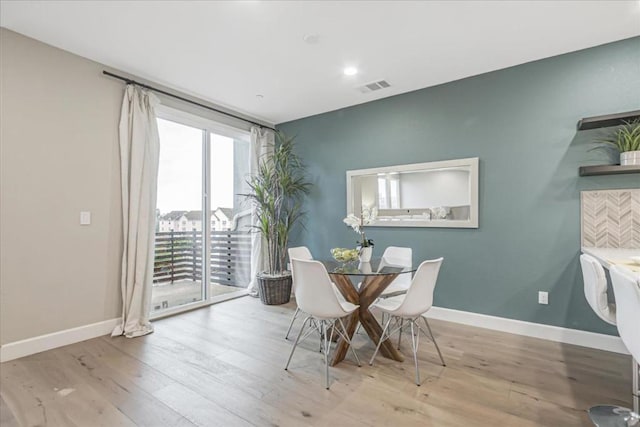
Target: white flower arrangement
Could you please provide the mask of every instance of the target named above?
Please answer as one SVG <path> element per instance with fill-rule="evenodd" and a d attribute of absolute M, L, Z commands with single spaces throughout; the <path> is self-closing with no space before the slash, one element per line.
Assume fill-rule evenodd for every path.
<path fill-rule="evenodd" d="M 357 244 L 362 248 L 367 247 L 374 246 L 373 240 L 366 238 L 364 228 L 365 226 L 370 224 L 376 219 L 378 212 L 377 208 L 373 207 L 374 208 L 364 208 L 361 212 L 360 218 L 353 214 L 349 214 L 343 221 L 346 225 L 352 228 L 356 233 L 360 234 L 361 239 Z"/>

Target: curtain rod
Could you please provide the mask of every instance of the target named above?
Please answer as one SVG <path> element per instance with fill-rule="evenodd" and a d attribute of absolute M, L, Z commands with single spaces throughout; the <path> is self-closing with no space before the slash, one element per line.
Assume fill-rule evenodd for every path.
<path fill-rule="evenodd" d="M 257 126 L 263 128 L 269 129 L 273 131 L 277 131 L 274 128 L 255 122 L 233 114 L 208 106 L 165 91 L 131 79 L 114 74 L 103 69 L 103 74 L 123 81 L 129 84 L 134 84 L 147 89 L 197 106 L 222 114 Z"/>

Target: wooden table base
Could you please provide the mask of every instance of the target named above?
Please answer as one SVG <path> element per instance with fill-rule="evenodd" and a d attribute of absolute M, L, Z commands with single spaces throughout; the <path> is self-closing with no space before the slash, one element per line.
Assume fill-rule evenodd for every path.
<path fill-rule="evenodd" d="M 357 328 L 358 323 L 361 323 L 366 332 L 376 345 L 379 341 L 383 331 L 381 326 L 377 321 L 369 309 L 370 305 L 374 303 L 383 291 L 397 276 L 397 274 L 392 274 L 373 276 L 365 276 L 359 290 L 355 288 L 348 276 L 340 274 L 330 274 L 331 278 L 347 301 L 360 306 L 359 309 L 351 315 L 346 326 L 348 336 L 351 340 Z M 386 357 L 398 361 L 403 361 L 404 357 L 392 344 L 388 338 L 382 344 L 380 348 L 380 353 Z M 340 337 L 331 362 L 332 367 L 344 359 L 348 350 L 348 343 Z"/>

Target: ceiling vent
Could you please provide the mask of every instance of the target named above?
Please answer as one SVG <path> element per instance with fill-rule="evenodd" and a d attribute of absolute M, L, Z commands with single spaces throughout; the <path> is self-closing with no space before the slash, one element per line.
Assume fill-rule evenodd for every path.
<path fill-rule="evenodd" d="M 374 82 L 359 87 L 356 89 L 362 93 L 367 93 L 376 91 L 390 87 L 390 84 L 385 80 L 381 80 Z"/>

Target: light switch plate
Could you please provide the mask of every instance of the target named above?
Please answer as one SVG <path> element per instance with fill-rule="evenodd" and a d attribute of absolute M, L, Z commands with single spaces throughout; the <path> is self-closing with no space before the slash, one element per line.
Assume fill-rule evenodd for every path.
<path fill-rule="evenodd" d="M 539 291 L 538 294 L 538 303 L 540 304 L 547 305 L 548 303 L 548 292 L 544 291 Z"/>
<path fill-rule="evenodd" d="M 91 212 L 89 211 L 81 211 L 80 214 L 80 225 L 90 225 L 91 223 Z"/>

